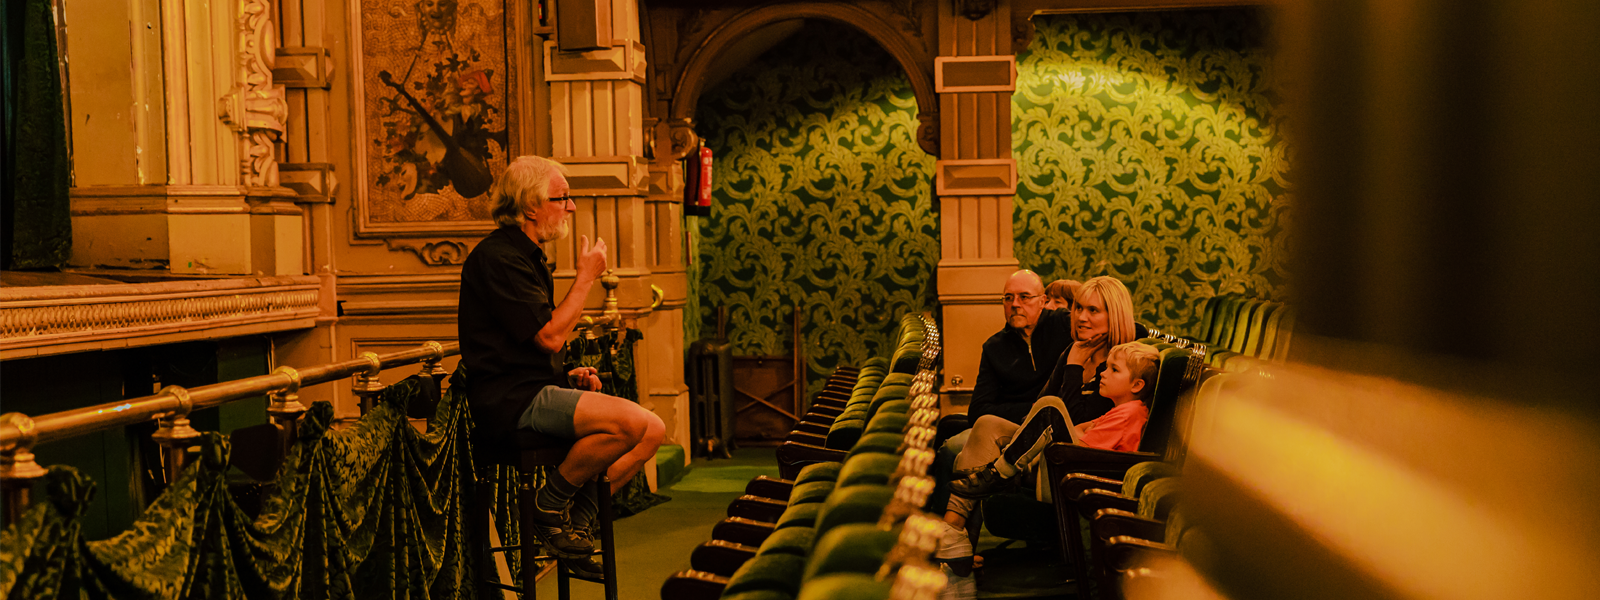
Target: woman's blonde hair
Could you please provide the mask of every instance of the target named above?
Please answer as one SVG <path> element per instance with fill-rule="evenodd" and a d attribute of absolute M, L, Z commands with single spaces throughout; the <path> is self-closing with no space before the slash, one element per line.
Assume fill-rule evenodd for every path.
<path fill-rule="evenodd" d="M 1135 323 L 1130 293 L 1121 281 L 1109 276 L 1099 276 L 1090 279 L 1081 286 L 1074 301 L 1081 306 L 1085 294 L 1092 293 L 1099 297 L 1104 305 L 1108 319 L 1108 340 L 1111 347 L 1135 341 Z"/>
<path fill-rule="evenodd" d="M 520 227 L 524 222 L 524 214 L 535 210 L 537 202 L 547 201 L 549 197 L 549 187 L 552 171 L 565 175 L 568 171 L 565 165 L 544 157 L 528 155 L 514 159 L 495 181 L 490 191 L 491 216 L 498 226 Z"/>

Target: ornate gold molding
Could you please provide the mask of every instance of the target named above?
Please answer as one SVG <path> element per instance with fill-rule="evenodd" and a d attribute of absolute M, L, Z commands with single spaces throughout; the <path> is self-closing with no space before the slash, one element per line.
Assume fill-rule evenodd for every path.
<path fill-rule="evenodd" d="M 239 29 L 239 58 L 244 112 L 241 133 L 245 154 L 241 158 L 241 176 L 243 184 L 253 186 L 278 186 L 278 177 L 275 143 L 285 132 L 288 108 L 283 87 L 273 84 L 273 68 L 276 57 L 276 31 L 271 21 L 272 5 L 268 0 L 243 0 L 240 4 Z"/>
<path fill-rule="evenodd" d="M 405 238 L 385 238 L 384 242 L 390 251 L 408 251 L 414 254 L 426 264 L 432 266 L 450 266 L 463 264 L 471 248 L 467 242 L 448 239 L 433 240 Z"/>
<path fill-rule="evenodd" d="M 13 358 L 224 337 L 311 327 L 319 311 L 320 280 L 316 277 L 295 276 L 131 284 L 0 288 L 0 358 Z"/>

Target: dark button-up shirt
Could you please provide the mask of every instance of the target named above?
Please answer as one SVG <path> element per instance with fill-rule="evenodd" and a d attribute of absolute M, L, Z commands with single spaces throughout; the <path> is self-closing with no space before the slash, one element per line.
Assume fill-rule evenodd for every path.
<path fill-rule="evenodd" d="M 537 392 L 549 385 L 558 385 L 563 382 L 558 356 L 542 349 L 534 337 L 552 319 L 554 286 L 552 273 L 541 248 L 518 228 L 502 227 L 481 241 L 468 256 L 462 270 L 458 317 L 463 362 L 466 366 L 469 403 L 480 434 L 498 437 L 511 432 Z"/>

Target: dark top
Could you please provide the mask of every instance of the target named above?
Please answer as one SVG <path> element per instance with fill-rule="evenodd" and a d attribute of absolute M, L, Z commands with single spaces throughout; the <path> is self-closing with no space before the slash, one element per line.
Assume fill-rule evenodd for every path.
<path fill-rule="evenodd" d="M 1099 391 L 1101 378 L 1108 362 L 1104 361 L 1098 366 L 1093 378 L 1088 383 L 1082 383 L 1084 366 L 1067 363 L 1070 352 L 1063 352 L 1041 392 L 1040 397 L 1053 395 L 1059 397 L 1068 410 L 1072 423 L 1076 425 L 1098 418 L 1114 408 L 1115 403 L 1109 399 L 1102 396 Z M 1136 339 L 1146 337 L 1149 332 L 1143 325 L 1136 323 Z"/>
<path fill-rule="evenodd" d="M 1072 342 L 1072 334 L 1070 312 L 1066 310 L 1043 310 L 1036 324 L 1030 342 L 1024 340 L 1021 331 L 1009 326 L 991 336 L 983 345 L 978 372 L 968 413 L 971 423 L 987 413 L 1017 423 L 1024 419 L 1040 393 L 1057 361 Z"/>
<path fill-rule="evenodd" d="M 518 420 L 537 393 L 547 385 L 563 384 L 559 357 L 542 349 L 534 337 L 552 318 L 553 277 L 542 249 L 518 228 L 503 227 L 490 234 L 473 249 L 462 268 L 458 318 L 463 361 L 466 365 L 469 403 L 480 434 L 497 438 L 514 430 Z"/>

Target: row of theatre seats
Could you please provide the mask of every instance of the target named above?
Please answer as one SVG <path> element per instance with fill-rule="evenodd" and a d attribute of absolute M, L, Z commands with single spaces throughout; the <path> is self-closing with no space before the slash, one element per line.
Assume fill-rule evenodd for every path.
<path fill-rule="evenodd" d="M 780 479 L 757 476 L 728 508 L 728 517 L 713 527 L 711 539 L 691 553 L 692 570 L 675 573 L 662 586 L 663 600 L 715 599 L 746 600 L 934 598 L 945 587 L 945 576 L 930 561 L 940 535 L 939 517 L 922 512 L 936 484 L 930 475 L 939 411 L 935 382 L 940 346 L 938 329 L 927 316 L 908 315 L 900 320 L 898 346 L 891 359 L 874 358 L 857 370 L 836 369 L 779 451 Z"/>
<path fill-rule="evenodd" d="M 909 316 L 902 320 L 899 346 L 891 359 L 871 359 L 858 371 L 839 368 L 777 452 L 781 480 L 758 476 L 728 508 L 728 518 L 713 528 L 712 538 L 691 554 L 691 570 L 675 574 L 662 587 L 663 600 L 724 598 L 742 600 L 933 598 L 946 582 L 940 569 L 928 563 L 938 539 L 955 450 L 941 447 L 944 440 L 966 427 L 964 414 L 940 418 L 935 386 L 940 348 L 937 329 L 927 317 Z M 1146 426 L 1138 452 L 1119 452 L 1058 443 L 1045 450 L 1046 501 L 1031 492 L 1008 492 L 987 498 L 969 523 L 1000 537 L 1057 543 L 1083 597 L 1120 598 L 1124 583 L 1158 575 L 1138 567 L 1152 558 L 1206 553 L 1202 521 L 1182 511 L 1182 474 L 1188 447 L 1211 430 L 1210 406 L 1214 397 L 1258 374 L 1263 362 L 1281 362 L 1288 349 L 1293 312 L 1281 304 L 1236 297 L 1208 299 L 1203 324 L 1192 339 L 1156 332 L 1139 341 L 1157 348 L 1160 358 Z"/>

